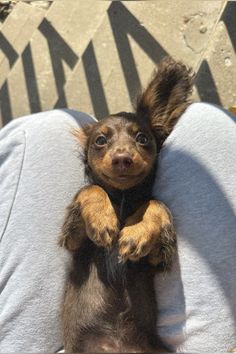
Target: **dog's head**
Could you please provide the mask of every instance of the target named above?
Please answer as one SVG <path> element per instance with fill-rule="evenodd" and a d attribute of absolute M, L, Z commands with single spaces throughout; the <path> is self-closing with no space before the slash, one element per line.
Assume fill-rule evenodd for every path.
<path fill-rule="evenodd" d="M 159 151 L 165 139 L 170 133 L 178 119 L 184 111 L 189 103 L 188 98 L 191 92 L 193 75 L 189 69 L 181 63 L 177 62 L 170 58 L 166 58 L 160 63 L 158 71 L 154 75 L 148 86 L 138 98 L 134 113 L 121 112 L 117 114 L 107 117 L 92 125 L 87 125 L 80 130 L 76 130 L 74 133 L 84 148 L 85 161 L 90 172 L 98 180 L 104 185 L 121 190 L 126 190 L 142 183 L 145 179 L 152 171 Z"/>

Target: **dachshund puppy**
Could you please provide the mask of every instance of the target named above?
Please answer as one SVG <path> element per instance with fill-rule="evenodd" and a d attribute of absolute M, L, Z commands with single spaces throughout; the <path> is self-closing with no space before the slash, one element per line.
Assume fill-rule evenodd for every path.
<path fill-rule="evenodd" d="M 84 161 L 91 184 L 81 189 L 68 207 L 60 241 L 60 245 L 68 249 L 72 255 L 72 266 L 66 288 L 63 309 L 63 327 L 65 352 L 155 352 L 163 350 L 156 334 L 156 325 L 157 307 L 154 290 L 153 279 L 156 270 L 169 269 L 176 246 L 176 239 L 171 214 L 165 205 L 152 198 L 152 188 L 155 175 L 157 156 L 164 141 L 189 103 L 188 98 L 191 92 L 193 74 L 184 65 L 167 57 L 161 63 L 158 71 L 153 77 L 146 90 L 139 96 L 134 113 L 121 112 L 110 116 L 73 133 L 84 147 Z"/>

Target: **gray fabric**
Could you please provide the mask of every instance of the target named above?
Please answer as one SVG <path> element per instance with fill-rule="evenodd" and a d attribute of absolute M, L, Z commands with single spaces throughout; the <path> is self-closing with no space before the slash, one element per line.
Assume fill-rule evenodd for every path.
<path fill-rule="evenodd" d="M 179 351 L 226 351 L 229 347 L 235 346 L 236 288 L 236 239 L 235 232 L 236 228 L 235 213 L 236 209 L 235 166 L 236 137 L 235 124 L 231 117 L 216 107 L 204 104 L 195 104 L 190 107 L 166 142 L 161 154 L 156 184 L 154 190 L 157 198 L 163 200 L 171 208 L 177 228 L 179 252 L 172 273 L 156 276 L 157 297 L 159 305 L 158 331 L 166 342 Z M 68 265 L 68 256 L 57 245 L 57 239 L 63 219 L 65 207 L 75 193 L 84 183 L 83 167 L 78 156 L 75 143 L 69 132 L 70 127 L 92 120 L 88 116 L 71 111 L 56 110 L 18 119 L 11 123 L 0 131 L 0 315 L 0 352 L 55 352 L 61 347 L 60 322 L 60 307 L 65 277 Z"/>
<path fill-rule="evenodd" d="M 158 331 L 171 348 L 182 352 L 226 351 L 236 346 L 236 171 L 236 117 L 208 104 L 199 103 L 191 106 L 184 114 L 173 132 L 166 141 L 160 156 L 159 171 L 154 190 L 156 197 L 164 201 L 169 207 L 173 214 L 178 236 L 178 255 L 171 273 L 157 276 L 156 281 L 157 297 L 159 304 L 159 314 Z"/>
<path fill-rule="evenodd" d="M 71 111 L 67 112 L 57 110 L 49 112 L 37 114 L 31 117 L 19 118 L 0 131 L 0 259 L 0 352 L 56 352 L 62 345 L 60 330 L 59 307 L 61 300 L 66 269 L 68 262 L 68 256 L 56 245 L 66 206 L 74 194 L 84 183 L 83 167 L 76 151 L 76 145 L 70 132 L 71 128 L 77 126 L 76 120 L 80 123 L 91 121 L 90 117 L 84 114 L 79 114 Z"/>

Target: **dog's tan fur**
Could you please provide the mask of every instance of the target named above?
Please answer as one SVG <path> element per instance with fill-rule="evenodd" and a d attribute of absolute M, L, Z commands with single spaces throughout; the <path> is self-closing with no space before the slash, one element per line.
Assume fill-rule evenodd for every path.
<path fill-rule="evenodd" d="M 79 191 L 68 208 L 60 240 L 60 244 L 68 249 L 72 255 L 72 266 L 66 289 L 63 310 L 63 331 L 66 352 L 143 352 L 163 350 L 156 334 L 156 302 L 152 278 L 157 270 L 166 269 L 170 266 L 176 246 L 175 234 L 172 217 L 166 206 L 152 198 L 152 186 L 155 175 L 157 157 L 162 144 L 189 103 L 188 99 L 192 86 L 192 72 L 182 64 L 167 57 L 160 65 L 147 88 L 138 98 L 134 113 L 121 112 L 108 117 L 93 125 L 89 125 L 73 133 L 84 147 L 84 161 L 91 184 Z"/>

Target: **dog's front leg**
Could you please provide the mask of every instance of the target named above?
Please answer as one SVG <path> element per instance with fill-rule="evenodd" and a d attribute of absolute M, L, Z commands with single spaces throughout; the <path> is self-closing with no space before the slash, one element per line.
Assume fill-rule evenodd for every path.
<path fill-rule="evenodd" d="M 84 222 L 87 235 L 93 242 L 99 246 L 101 246 L 109 248 L 117 238 L 119 231 L 119 224 L 117 216 L 114 208 L 106 192 L 100 187 L 96 185 L 92 185 L 83 189 L 82 189 L 78 196 L 78 202 L 80 206 L 81 214 L 82 218 Z"/>
<path fill-rule="evenodd" d="M 59 240 L 59 245 L 67 249 L 72 252 L 78 250 L 86 237 L 86 233 L 85 224 L 81 216 L 80 204 L 78 203 L 78 199 L 80 192 L 78 192 L 75 196 L 70 204 L 68 205 L 64 222 Z"/>
<path fill-rule="evenodd" d="M 77 194 L 68 209 L 68 213 L 63 228 L 63 241 L 66 247 L 69 249 L 79 248 L 83 237 L 88 236 L 96 245 L 109 248 L 116 239 L 119 232 L 119 223 L 113 206 L 106 192 L 100 187 L 96 185 L 90 185 L 92 186 L 85 187 Z"/>
<path fill-rule="evenodd" d="M 155 200 L 151 200 L 138 209 L 133 215 L 127 218 L 124 228 L 121 231 L 119 238 L 119 251 L 120 255 L 124 260 L 128 259 L 132 261 L 138 261 L 140 258 L 148 255 L 148 259 L 151 264 L 156 265 L 163 262 L 167 268 L 170 264 L 176 247 L 176 238 L 171 215 L 168 209 L 161 203 Z"/>

